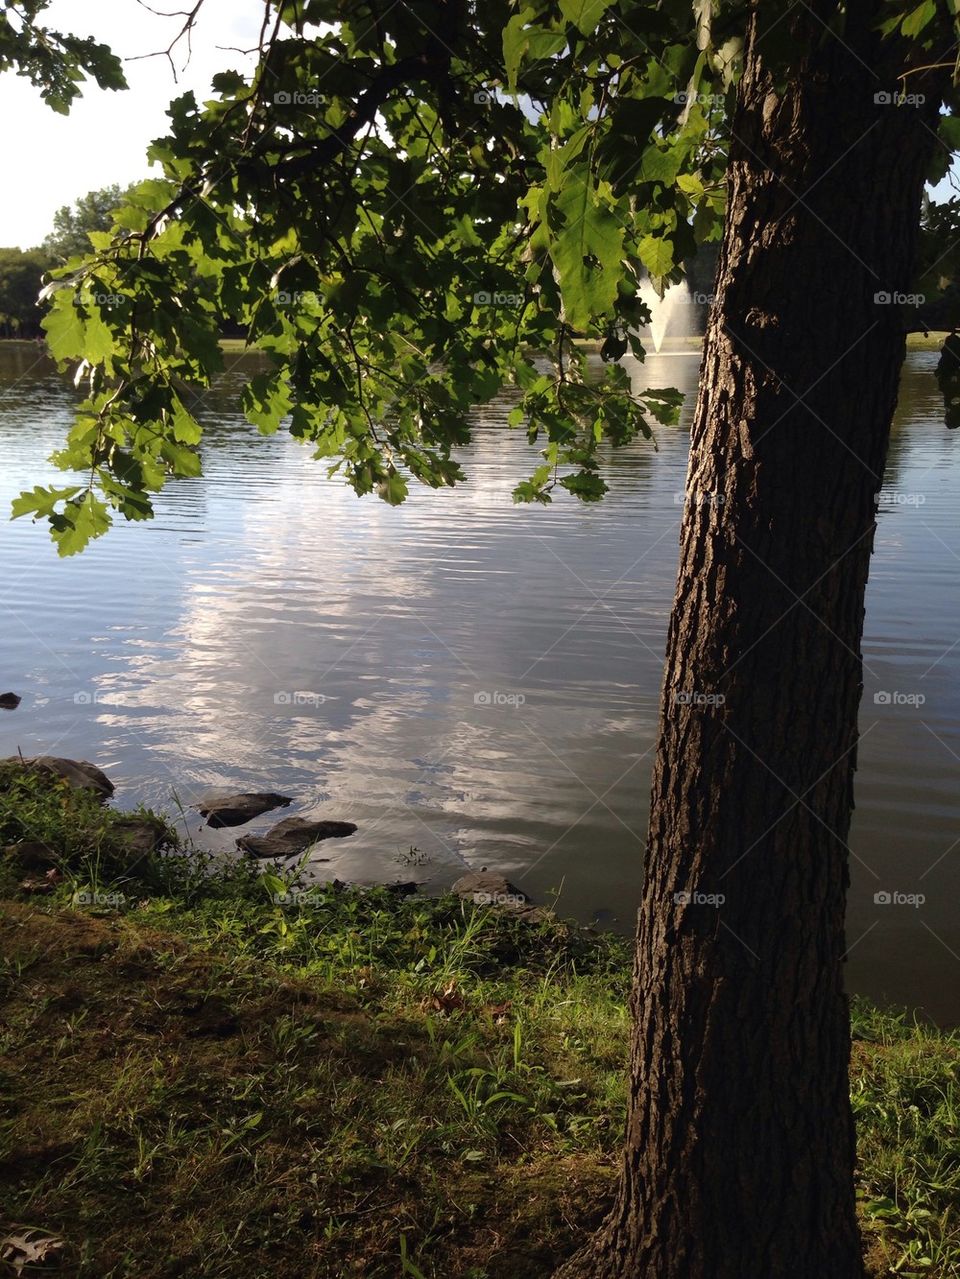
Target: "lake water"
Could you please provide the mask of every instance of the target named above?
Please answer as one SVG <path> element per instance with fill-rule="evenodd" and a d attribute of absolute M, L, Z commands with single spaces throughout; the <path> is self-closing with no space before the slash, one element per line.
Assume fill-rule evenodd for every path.
<path fill-rule="evenodd" d="M 242 829 L 260 832 L 283 814 L 354 820 L 359 834 L 320 846 L 325 878 L 421 881 L 427 889 L 447 885 L 467 868 L 500 869 L 539 900 L 559 892 L 559 911 L 629 930 L 638 896 L 663 647 L 675 573 L 687 435 L 700 355 L 690 350 L 651 355 L 634 378 L 688 391 L 684 422 L 609 458 L 610 495 L 597 506 L 562 498 L 547 508 L 516 507 L 509 491 L 531 469 L 531 451 L 496 403 L 478 415 L 475 443 L 462 454 L 470 482 L 455 493 L 415 492 L 401 509 L 357 498 L 286 434 L 264 439 L 244 423 L 234 405 L 251 357 L 237 359 L 205 403 L 204 477 L 169 486 L 150 525 L 122 525 L 78 558 L 59 561 L 42 525 L 1 522 L 3 626 L 0 642 L 0 687 L 24 696 L 18 711 L 0 715 L 0 753 L 49 753 L 91 759 L 115 779 L 118 805 L 187 809 L 208 788 L 278 790 L 296 797 L 296 805 Z M 850 989 L 919 1007 L 942 1021 L 960 1022 L 960 609 L 960 437 L 938 419 L 934 353 L 915 352 L 905 370 L 868 597 L 862 730 L 848 930 Z M 58 445 L 70 416 L 73 388 L 32 345 L 0 347 L 0 503 L 56 474 L 43 460 Z M 210 832 L 191 814 L 186 825 L 205 847 L 232 848 L 237 831 Z M 876 893 L 923 895 L 922 906 L 874 900 Z"/>

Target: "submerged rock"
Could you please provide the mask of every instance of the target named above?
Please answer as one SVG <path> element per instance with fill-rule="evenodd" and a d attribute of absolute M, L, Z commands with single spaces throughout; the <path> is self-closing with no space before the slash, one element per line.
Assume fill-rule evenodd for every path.
<path fill-rule="evenodd" d="M 326 838 L 337 838 L 349 836 L 357 830 L 356 823 L 325 820 L 313 822 L 296 816 L 281 821 L 263 836 L 243 836 L 236 841 L 237 847 L 255 857 L 288 857 L 301 852 L 315 843 Z"/>
<path fill-rule="evenodd" d="M 214 828 L 219 828 L 243 824 L 278 807 L 286 807 L 292 802 L 293 798 L 270 792 L 259 793 L 216 794 L 204 798 L 198 806 L 201 814 L 206 817 L 210 826 Z"/>
<path fill-rule="evenodd" d="M 404 897 L 416 894 L 419 890 L 419 885 L 417 881 L 406 881 L 402 882 L 393 882 L 385 885 L 387 891 L 398 896 Z"/>
<path fill-rule="evenodd" d="M 529 905 L 531 900 L 528 895 L 509 882 L 503 875 L 493 872 L 482 871 L 468 873 L 456 881 L 452 887 L 452 892 L 461 897 L 472 900 L 479 904 L 520 905 Z"/>
<path fill-rule="evenodd" d="M 115 787 L 108 777 L 96 766 L 86 761 L 76 761 L 60 757 L 44 756 L 26 758 L 16 756 L 7 758 L 0 762 L 11 765 L 19 765 L 28 770 L 44 772 L 52 776 L 64 779 L 74 788 L 93 790 L 103 802 L 113 794 Z"/>
<path fill-rule="evenodd" d="M 504 909 L 530 922 L 551 918 L 553 912 L 534 905 L 528 895 L 514 885 L 501 874 L 484 870 L 479 872 L 471 872 L 463 876 L 453 884 L 451 891 L 463 899 L 482 905 Z"/>
<path fill-rule="evenodd" d="M 22 700 L 20 696 L 12 692 L 0 693 L 0 709 L 9 710 L 15 710 L 20 704 Z"/>

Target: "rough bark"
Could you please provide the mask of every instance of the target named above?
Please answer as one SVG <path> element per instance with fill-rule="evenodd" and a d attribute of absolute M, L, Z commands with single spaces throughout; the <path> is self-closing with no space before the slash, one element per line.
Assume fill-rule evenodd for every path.
<path fill-rule="evenodd" d="M 693 427 L 677 592 L 669 633 L 643 897 L 639 913 L 628 1129 L 617 1203 L 603 1230 L 557 1277 L 570 1279 L 861 1279 L 862 1267 L 853 1190 L 855 1143 L 848 1091 L 849 1018 L 843 986 L 844 916 L 861 676 L 860 642 L 876 505 L 904 350 L 904 319 L 874 295 L 911 291 L 924 174 L 934 149 L 939 98 L 928 74 L 920 108 L 876 103 L 875 93 L 896 90 L 904 50 L 875 36 L 873 4 L 852 5 L 841 43 L 802 5 L 793 32 L 804 61 L 780 89 L 764 61 L 764 40 L 751 30 L 731 142 L 728 215 Z"/>

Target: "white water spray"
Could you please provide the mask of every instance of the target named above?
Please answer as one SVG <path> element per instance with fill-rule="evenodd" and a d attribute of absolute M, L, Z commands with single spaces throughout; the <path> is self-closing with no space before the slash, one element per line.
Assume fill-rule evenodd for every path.
<path fill-rule="evenodd" d="M 694 332 L 694 319 L 690 293 L 685 281 L 667 287 L 661 299 L 650 280 L 644 280 L 640 288 L 640 297 L 649 309 L 651 316 L 649 328 L 642 331 L 642 336 L 648 339 L 655 352 L 659 353 L 668 336 L 688 336 Z"/>

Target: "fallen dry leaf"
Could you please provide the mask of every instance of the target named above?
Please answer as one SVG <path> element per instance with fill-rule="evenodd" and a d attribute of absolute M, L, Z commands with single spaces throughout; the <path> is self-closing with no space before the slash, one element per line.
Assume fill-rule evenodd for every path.
<path fill-rule="evenodd" d="M 493 1019 L 496 1025 L 500 1025 L 505 1024 L 509 1019 L 509 1013 L 512 1006 L 511 1000 L 503 1003 L 488 1005 L 485 1010 Z"/>
<path fill-rule="evenodd" d="M 65 1245 L 63 1240 L 33 1228 L 17 1228 L 19 1233 L 10 1233 L 0 1241 L 0 1259 L 10 1264 L 17 1275 L 21 1274 L 25 1266 L 36 1263 L 42 1264 L 51 1261 L 57 1261 Z"/>
<path fill-rule="evenodd" d="M 51 893 L 57 885 L 62 882 L 63 876 L 56 868 L 50 868 L 42 878 L 28 877 L 22 881 L 20 886 L 23 891 L 33 893 Z"/>
<path fill-rule="evenodd" d="M 466 1000 L 457 987 L 456 979 L 452 979 L 445 988 L 424 999 L 421 1003 L 421 1008 L 426 1011 L 434 1011 L 446 1014 L 466 1008 Z"/>

